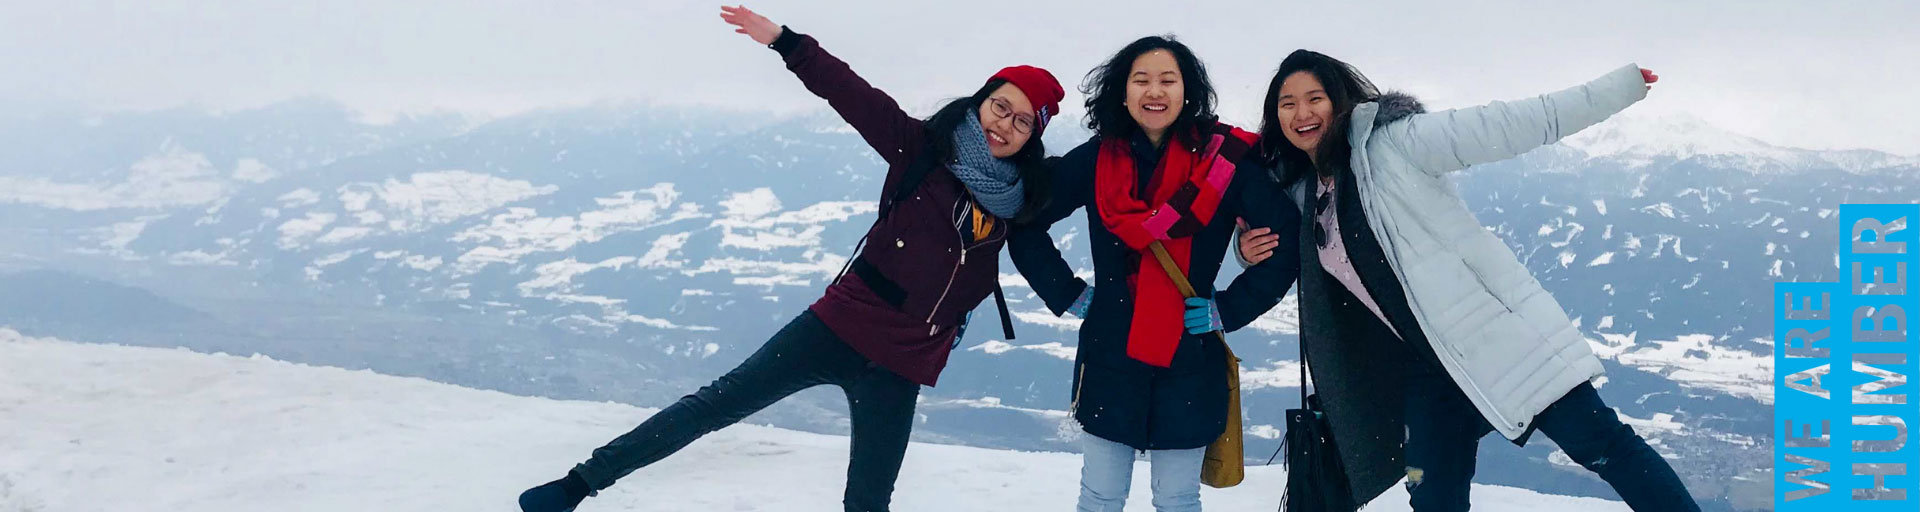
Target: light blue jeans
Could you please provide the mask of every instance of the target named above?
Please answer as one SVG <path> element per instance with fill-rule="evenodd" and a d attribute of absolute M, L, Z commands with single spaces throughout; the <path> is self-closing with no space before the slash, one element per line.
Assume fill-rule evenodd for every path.
<path fill-rule="evenodd" d="M 1087 433 L 1083 438 L 1083 469 L 1077 512 L 1122 512 L 1128 495 L 1133 474 L 1132 468 L 1137 451 L 1127 445 L 1110 441 Z M 1156 512 L 1197 512 L 1201 510 L 1200 493 L 1200 477 L 1205 451 L 1205 447 L 1182 450 L 1149 450 L 1152 502 Z"/>

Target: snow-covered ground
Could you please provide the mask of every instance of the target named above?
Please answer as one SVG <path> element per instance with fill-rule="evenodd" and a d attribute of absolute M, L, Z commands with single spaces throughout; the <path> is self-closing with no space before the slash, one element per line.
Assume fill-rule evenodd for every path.
<path fill-rule="evenodd" d="M 609 403 L 559 401 L 464 388 L 418 379 L 244 357 L 30 338 L 0 327 L 0 459 L 0 511 L 273 510 L 510 511 L 519 490 L 558 476 L 596 446 L 644 419 L 653 410 Z M 847 438 L 742 424 L 712 435 L 653 467 L 642 469 L 582 506 L 581 511 L 839 511 Z M 894 508 L 907 511 L 1070 510 L 1077 490 L 1078 457 L 1072 454 L 1015 452 L 916 443 L 908 454 Z M 1476 486 L 1476 510 L 1552 510 L 1565 512 L 1627 510 L 1620 502 L 1546 495 L 1515 488 Z M 1255 467 L 1241 486 L 1205 492 L 1209 510 L 1272 510 L 1284 477 L 1277 467 Z M 1368 510 L 1407 511 L 1405 492 L 1394 488 Z M 1138 470 L 1131 510 L 1149 510 L 1144 463 Z"/>

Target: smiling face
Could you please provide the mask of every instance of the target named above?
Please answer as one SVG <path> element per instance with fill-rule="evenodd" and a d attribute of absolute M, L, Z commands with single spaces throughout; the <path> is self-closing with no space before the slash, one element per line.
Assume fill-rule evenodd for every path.
<path fill-rule="evenodd" d="M 1018 153 L 1029 140 L 1034 125 L 1032 104 L 1027 95 L 1017 87 L 1009 83 L 998 87 L 980 104 L 977 115 L 984 132 L 991 155 L 997 158 L 1008 158 Z"/>
<path fill-rule="evenodd" d="M 1129 73 L 1126 91 L 1126 107 L 1133 120 L 1156 144 L 1161 141 L 1166 131 L 1180 115 L 1185 99 L 1185 84 L 1177 61 L 1170 51 L 1154 50 L 1141 55 L 1134 60 Z"/>
<path fill-rule="evenodd" d="M 1295 147 L 1305 152 L 1311 157 L 1316 155 L 1316 151 L 1324 137 L 1333 115 L 1333 103 L 1322 84 L 1311 72 L 1297 71 L 1286 77 L 1278 94 L 1276 105 L 1276 116 L 1285 137 Z"/>

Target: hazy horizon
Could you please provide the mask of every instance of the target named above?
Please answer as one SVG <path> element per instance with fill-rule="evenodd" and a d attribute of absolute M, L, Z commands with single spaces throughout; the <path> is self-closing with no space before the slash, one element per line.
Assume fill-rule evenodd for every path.
<path fill-rule="evenodd" d="M 1682 113 L 1777 145 L 1815 149 L 1867 148 L 1907 155 L 1920 154 L 1920 97 L 1882 93 L 1920 82 L 1920 67 L 1903 65 L 1920 47 L 1904 21 L 1920 19 L 1920 4 L 1884 0 L 1846 3 L 1709 1 L 1680 4 L 1642 0 L 1539 6 L 1508 0 L 1449 5 L 1396 1 L 1331 8 L 1302 2 L 1223 2 L 1167 11 L 1164 4 L 1119 1 L 1099 7 L 991 0 L 959 4 L 863 1 L 765 1 L 748 6 L 812 36 L 916 114 L 961 93 L 1000 65 L 1027 63 L 1048 67 L 1072 90 L 1085 72 L 1131 38 L 1171 32 L 1190 44 L 1211 68 L 1227 120 L 1249 123 L 1275 63 L 1295 47 L 1315 48 L 1355 64 L 1384 88 L 1407 90 L 1440 109 L 1529 96 L 1574 85 L 1631 61 L 1661 73 L 1663 81 L 1635 113 Z M 0 107 L 115 111 L 188 107 L 232 111 L 310 97 L 334 99 L 376 122 L 404 114 L 447 111 L 492 118 L 540 109 L 614 102 L 793 113 L 822 107 L 791 78 L 774 55 L 719 21 L 717 3 L 672 0 L 539 2 L 430 0 L 406 3 L 293 1 L 268 4 L 212 0 L 162 3 L 91 1 L 0 5 L 0 67 L 26 71 L 0 78 Z M 1078 110 L 1079 93 L 1069 92 L 1069 111 Z"/>

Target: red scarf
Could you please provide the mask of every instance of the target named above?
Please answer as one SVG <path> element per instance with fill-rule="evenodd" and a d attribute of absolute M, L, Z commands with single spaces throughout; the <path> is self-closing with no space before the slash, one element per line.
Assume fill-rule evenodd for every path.
<path fill-rule="evenodd" d="M 1218 123 L 1199 134 L 1208 146 L 1197 153 L 1173 136 L 1151 182 L 1150 202 L 1134 192 L 1139 179 L 1127 140 L 1111 137 L 1102 141 L 1096 169 L 1096 202 L 1103 225 L 1136 252 L 1131 259 L 1139 262 L 1129 281 L 1133 285 L 1134 307 L 1127 347 L 1129 357 L 1157 367 L 1169 367 L 1184 332 L 1184 297 L 1147 248 L 1159 240 L 1181 270 L 1188 273 L 1191 255 L 1192 237 L 1212 220 L 1235 173 L 1235 163 L 1257 139 L 1258 135 Z"/>

